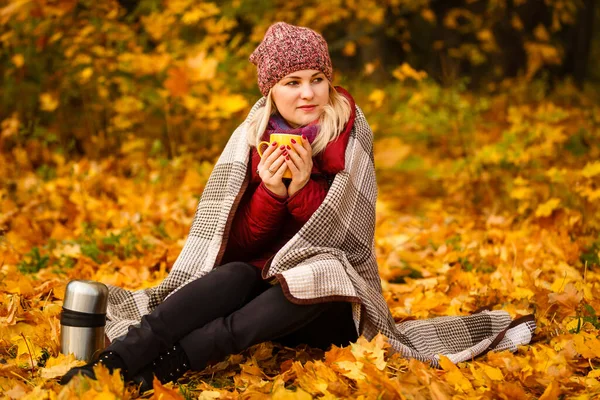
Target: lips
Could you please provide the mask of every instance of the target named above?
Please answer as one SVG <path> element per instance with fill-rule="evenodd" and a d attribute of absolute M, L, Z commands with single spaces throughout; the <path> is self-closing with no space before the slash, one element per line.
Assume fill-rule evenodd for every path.
<path fill-rule="evenodd" d="M 300 109 L 306 111 L 313 111 L 318 106 L 314 105 L 309 105 L 311 106 L 303 106 L 297 107 Z"/>

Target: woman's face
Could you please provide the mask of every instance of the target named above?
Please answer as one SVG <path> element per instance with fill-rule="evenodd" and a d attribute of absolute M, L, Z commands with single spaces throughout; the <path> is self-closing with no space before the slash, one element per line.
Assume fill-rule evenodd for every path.
<path fill-rule="evenodd" d="M 315 70 L 304 70 L 291 73 L 286 76 L 275 85 L 272 90 L 272 98 L 281 116 L 293 127 L 304 126 L 320 117 L 323 111 L 324 107 L 329 101 L 329 84 L 327 79 L 321 71 Z"/>

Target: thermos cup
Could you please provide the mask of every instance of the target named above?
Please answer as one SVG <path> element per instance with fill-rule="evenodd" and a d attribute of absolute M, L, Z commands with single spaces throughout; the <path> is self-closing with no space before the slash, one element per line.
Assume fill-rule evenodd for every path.
<path fill-rule="evenodd" d="M 99 282 L 82 280 L 73 280 L 67 284 L 61 316 L 61 353 L 66 354 L 73 353 L 77 359 L 89 361 L 105 348 L 105 328 L 108 291 L 107 286 Z"/>

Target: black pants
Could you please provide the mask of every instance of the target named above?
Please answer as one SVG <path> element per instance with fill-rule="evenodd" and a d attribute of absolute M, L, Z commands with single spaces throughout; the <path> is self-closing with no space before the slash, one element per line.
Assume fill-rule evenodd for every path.
<path fill-rule="evenodd" d="M 341 346 L 357 339 L 357 333 L 353 322 L 350 303 L 336 302 L 302 305 L 291 303 L 285 296 L 280 285 L 273 286 L 261 279 L 259 268 L 242 262 L 232 262 L 215 269 L 203 277 L 188 284 L 169 297 L 151 313 L 143 317 L 140 326 L 131 328 L 123 340 L 115 340 L 107 350 L 115 351 L 123 358 L 130 372 L 134 374 L 176 343 L 180 343 L 189 359 L 193 370 L 203 370 L 209 362 L 222 360 L 228 355 L 237 353 L 252 345 L 265 341 L 275 340 L 291 347 L 302 343 L 325 349 L 332 344 Z"/>

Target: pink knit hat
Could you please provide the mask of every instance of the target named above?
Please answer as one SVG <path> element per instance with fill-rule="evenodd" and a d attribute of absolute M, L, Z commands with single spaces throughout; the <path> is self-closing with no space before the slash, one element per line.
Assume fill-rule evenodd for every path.
<path fill-rule="evenodd" d="M 332 65 L 325 39 L 318 33 L 308 28 L 290 25 L 284 22 L 278 22 L 269 27 L 262 41 L 250 56 L 249 60 L 258 67 L 258 83 L 261 93 L 266 96 L 271 88 L 281 79 L 292 72 L 310 69 L 318 70 L 324 73 L 328 80 L 332 82 Z"/>

